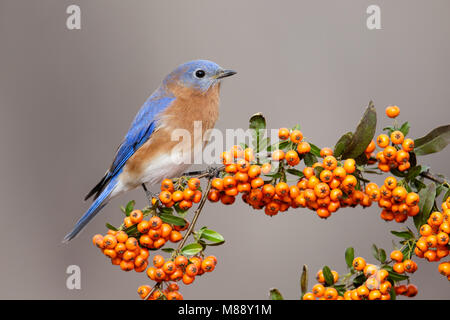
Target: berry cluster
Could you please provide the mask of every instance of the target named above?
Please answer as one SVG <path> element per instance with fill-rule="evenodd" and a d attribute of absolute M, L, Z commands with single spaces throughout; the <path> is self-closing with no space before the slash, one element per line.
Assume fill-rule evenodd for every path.
<path fill-rule="evenodd" d="M 380 216 L 383 220 L 388 221 L 394 220 L 400 223 L 406 221 L 408 217 L 412 217 L 418 214 L 420 210 L 418 205 L 420 198 L 418 194 L 414 192 L 408 192 L 404 186 L 400 185 L 395 177 L 391 176 L 384 179 L 384 184 L 380 187 L 374 183 L 370 183 L 366 185 L 365 191 L 371 200 L 378 202 L 379 207 L 383 209 Z"/>
<path fill-rule="evenodd" d="M 107 235 L 103 236 L 98 234 L 93 237 L 93 242 L 106 256 L 110 258 L 113 265 L 119 265 L 122 270 L 127 271 L 135 270 L 137 272 L 142 272 L 147 268 L 149 253 L 148 249 L 139 246 L 138 241 L 135 237 L 129 237 L 127 233 L 123 231 L 115 231 L 109 230 Z"/>
<path fill-rule="evenodd" d="M 373 264 L 367 264 L 363 258 L 358 257 L 353 260 L 353 267 L 358 271 L 362 272 L 365 281 L 354 289 L 345 291 L 344 296 L 345 300 L 391 300 L 391 292 L 392 284 L 388 280 L 389 273 L 386 269 L 382 269 Z"/>
<path fill-rule="evenodd" d="M 201 184 L 200 179 L 196 178 L 190 178 L 187 182 L 183 181 L 178 182 L 176 189 L 174 185 L 173 180 L 169 179 L 164 179 L 161 184 L 161 191 L 159 195 L 159 199 L 164 206 L 169 208 L 175 205 L 183 211 L 190 209 L 194 203 L 199 203 L 202 197 L 202 193 L 199 189 Z"/>
<path fill-rule="evenodd" d="M 356 161 L 350 158 L 339 162 L 333 155 L 333 151 L 329 148 L 320 149 L 320 154 L 323 160 L 315 163 L 311 166 L 306 166 L 301 173 L 302 178 L 294 185 L 290 185 L 286 182 L 273 179 L 265 181 L 260 175 L 271 173 L 271 163 L 260 165 L 251 162 L 254 158 L 252 149 L 248 148 L 244 150 L 239 146 L 233 146 L 231 150 L 222 154 L 225 166 L 225 177 L 212 180 L 212 189 L 207 196 L 212 203 L 220 200 L 225 204 L 232 204 L 239 193 L 243 193 L 242 200 L 257 210 L 264 209 L 266 215 L 272 216 L 291 208 L 306 207 L 314 211 L 322 218 L 326 218 L 341 207 L 361 205 L 365 207 L 372 205 L 368 195 L 357 189 L 359 182 L 355 175 L 356 167 Z M 276 150 L 272 153 L 272 161 L 280 162 L 285 161 L 288 166 L 296 166 L 300 161 L 301 155 L 310 151 L 309 143 L 302 141 L 303 134 L 298 130 L 290 131 L 283 127 L 279 132 L 280 139 L 290 138 L 292 142 L 297 142 L 297 148 L 288 151 Z"/>
<path fill-rule="evenodd" d="M 153 259 L 153 266 L 147 269 L 147 275 L 151 280 L 156 281 L 158 285 L 149 297 L 150 300 L 158 299 L 177 300 L 181 300 L 183 297 L 178 292 L 178 285 L 175 283 L 171 283 L 171 281 L 176 282 L 181 280 L 186 286 L 194 282 L 196 276 L 200 276 L 206 272 L 212 272 L 217 264 L 217 258 L 214 256 L 209 256 L 203 259 L 201 256 L 195 256 L 188 258 L 183 255 L 179 255 L 166 261 L 162 255 L 155 255 Z M 145 295 L 140 293 L 138 289 L 138 292 L 142 298 L 147 297 L 149 292 L 145 291 Z M 162 287 L 166 284 L 167 290 L 165 291 Z"/>
<path fill-rule="evenodd" d="M 416 243 L 414 253 L 420 258 L 424 258 L 430 262 L 436 262 L 448 256 L 449 252 L 450 217 L 450 196 L 443 202 L 442 206 L 443 212 L 436 211 L 430 214 L 426 224 L 422 225 L 419 230 L 421 236 Z M 450 262 L 442 262 L 439 266 L 439 272 L 450 280 Z"/>
<path fill-rule="evenodd" d="M 416 286 L 411 284 L 407 285 L 396 285 L 397 281 L 393 281 L 391 277 L 400 274 L 394 270 L 387 264 L 380 266 L 366 263 L 365 259 L 361 257 L 355 257 L 351 263 L 352 268 L 351 273 L 344 276 L 340 284 L 339 282 L 339 274 L 335 271 L 328 270 L 331 278 L 327 281 L 325 275 L 325 269 L 319 270 L 316 276 L 318 283 L 313 286 L 311 292 L 308 292 L 303 295 L 303 300 L 391 300 L 394 294 L 401 294 L 410 297 L 415 296 L 418 292 Z M 417 267 L 415 263 L 410 260 L 403 261 L 403 254 L 399 251 L 392 251 L 391 256 L 396 265 L 402 262 L 410 273 L 414 272 Z M 354 276 L 353 280 L 350 276 Z"/>
<path fill-rule="evenodd" d="M 141 246 L 145 248 L 154 249 L 158 249 L 164 246 L 164 244 L 168 241 L 175 243 L 181 240 L 183 237 L 181 233 L 179 233 L 187 228 L 187 223 L 184 227 L 177 226 L 173 226 L 167 223 L 163 223 L 162 219 L 157 216 L 153 216 L 148 220 L 144 220 L 144 213 L 140 210 L 135 210 L 131 212 L 130 216 L 124 219 L 125 228 L 130 228 L 135 226 L 138 232 L 136 236 L 138 239 Z"/>

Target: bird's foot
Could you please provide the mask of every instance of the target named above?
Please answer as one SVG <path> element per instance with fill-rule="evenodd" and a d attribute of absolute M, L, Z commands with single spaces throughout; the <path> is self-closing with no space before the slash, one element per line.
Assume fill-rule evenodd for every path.
<path fill-rule="evenodd" d="M 148 190 L 145 184 L 143 182 L 142 186 L 144 191 L 146 195 L 146 197 L 149 203 L 150 208 L 151 207 L 153 206 L 153 201 L 152 201 L 155 197 L 156 199 L 158 198 L 158 194 L 152 192 Z"/>
<path fill-rule="evenodd" d="M 205 169 L 205 173 L 208 173 L 208 177 L 210 178 L 213 178 L 218 177 L 219 174 L 221 170 L 222 169 L 218 167 L 208 166 L 206 170 Z"/>

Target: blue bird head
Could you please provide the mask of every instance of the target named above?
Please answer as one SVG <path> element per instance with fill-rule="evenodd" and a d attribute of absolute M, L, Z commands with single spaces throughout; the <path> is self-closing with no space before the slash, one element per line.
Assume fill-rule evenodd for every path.
<path fill-rule="evenodd" d="M 232 70 L 224 69 L 214 62 L 206 60 L 194 60 L 181 65 L 168 75 L 164 81 L 165 84 L 176 81 L 178 85 L 200 91 L 201 92 L 206 92 L 211 87 L 222 79 L 236 74 L 236 72 Z"/>

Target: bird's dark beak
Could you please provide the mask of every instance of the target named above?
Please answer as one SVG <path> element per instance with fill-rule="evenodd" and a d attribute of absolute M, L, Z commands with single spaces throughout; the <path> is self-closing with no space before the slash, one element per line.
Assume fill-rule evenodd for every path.
<path fill-rule="evenodd" d="M 228 70 L 223 70 L 219 71 L 217 75 L 215 77 L 216 79 L 220 79 L 231 76 L 237 73 L 236 71 L 227 69 Z"/>

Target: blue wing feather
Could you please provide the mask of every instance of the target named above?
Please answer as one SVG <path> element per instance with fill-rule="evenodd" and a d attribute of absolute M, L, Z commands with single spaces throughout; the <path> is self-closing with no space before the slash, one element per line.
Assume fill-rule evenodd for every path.
<path fill-rule="evenodd" d="M 156 128 L 159 114 L 167 108 L 175 100 L 174 96 L 169 94 L 164 90 L 160 88 L 148 98 L 135 117 L 123 141 L 117 151 L 112 164 L 109 170 L 100 182 L 89 192 L 85 198 L 86 200 L 96 193 L 95 198 L 99 196 L 102 191 L 112 178 L 114 178 L 122 169 L 126 162 L 135 152 L 140 147 L 148 140 Z"/>
<path fill-rule="evenodd" d="M 144 104 L 136 116 L 130 128 L 117 152 L 109 173 L 112 177 L 122 168 L 125 163 L 134 153 L 139 147 L 147 141 L 155 129 L 158 114 L 167 108 L 175 98 L 173 97 L 163 97 L 156 100 L 152 95 Z"/>
<path fill-rule="evenodd" d="M 158 115 L 168 107 L 175 98 L 166 94 L 162 89 L 159 89 L 145 102 L 136 116 L 130 128 L 118 150 L 112 165 L 110 169 L 103 179 L 95 186 L 87 196 L 86 199 L 96 193 L 95 200 L 85 214 L 81 217 L 72 230 L 64 239 L 63 242 L 67 242 L 74 238 L 86 225 L 107 203 L 110 195 L 114 190 L 118 182 L 120 174 L 126 162 L 142 144 L 146 142 L 154 131 L 157 125 Z"/>

